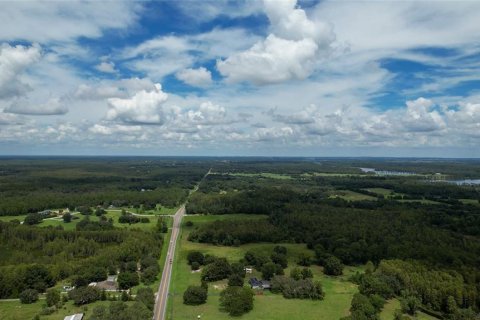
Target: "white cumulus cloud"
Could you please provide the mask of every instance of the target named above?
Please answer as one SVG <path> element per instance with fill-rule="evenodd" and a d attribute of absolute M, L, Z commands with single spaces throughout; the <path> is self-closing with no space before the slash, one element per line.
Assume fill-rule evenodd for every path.
<path fill-rule="evenodd" d="M 33 103 L 28 99 L 22 99 L 15 101 L 9 106 L 5 108 L 4 112 L 17 114 L 32 115 L 59 115 L 67 113 L 68 109 L 63 100 L 59 98 L 50 98 L 47 102 L 39 104 Z"/>
<path fill-rule="evenodd" d="M 203 67 L 197 69 L 189 68 L 177 72 L 176 77 L 180 80 L 184 82 L 189 85 L 197 87 L 207 87 L 212 84 L 211 72 Z"/>
<path fill-rule="evenodd" d="M 8 44 L 2 44 L 0 47 L 0 99 L 24 94 L 25 92 L 29 90 L 29 86 L 20 80 L 20 76 L 27 68 L 39 60 L 41 56 L 41 51 L 39 45 L 34 45 L 29 47 L 20 45 L 15 46 L 11 46 Z"/>
<path fill-rule="evenodd" d="M 163 120 L 162 104 L 168 99 L 168 95 L 162 91 L 162 88 L 160 84 L 155 84 L 155 88 L 152 91 L 142 90 L 138 92 L 130 98 L 109 98 L 108 101 L 109 109 L 106 116 L 107 120 L 117 120 L 125 123 L 142 124 L 162 124 L 164 119 Z"/>
<path fill-rule="evenodd" d="M 305 79 L 314 72 L 316 63 L 321 56 L 326 54 L 335 38 L 332 28 L 322 21 L 314 21 L 309 19 L 304 10 L 296 8 L 296 0 L 282 1 L 274 1 L 264 0 L 265 10 L 271 24 L 270 28 L 271 32 L 266 39 L 258 42 L 248 50 L 231 55 L 226 60 L 217 60 L 217 70 L 231 82 L 242 82 L 247 81 L 259 84 L 277 83 L 293 79 Z"/>
<path fill-rule="evenodd" d="M 115 64 L 112 62 L 108 62 L 104 61 L 94 67 L 99 71 L 106 73 L 116 73 L 117 71 L 115 68 Z"/>

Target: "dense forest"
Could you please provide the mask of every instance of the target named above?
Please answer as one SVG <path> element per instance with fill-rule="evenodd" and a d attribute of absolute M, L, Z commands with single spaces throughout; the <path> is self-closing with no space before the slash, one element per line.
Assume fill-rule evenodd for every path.
<path fill-rule="evenodd" d="M 188 192 L 205 173 L 210 165 L 203 160 L 171 160 L 147 158 L 141 160 L 125 158 L 46 159 L 42 158 L 35 159 L 0 160 L 0 215 L 17 215 L 55 208 L 74 208 L 78 206 L 91 206 L 104 205 L 125 206 L 145 204 L 161 204 L 168 207 L 173 207 L 185 200 Z"/>
<path fill-rule="evenodd" d="M 150 267 L 155 268 L 153 278 L 157 276 L 159 269 L 157 261 L 159 256 L 163 240 L 162 233 L 132 230 L 72 231 L 58 230 L 54 228 L 40 228 L 8 223 L 0 222 L 0 248 L 2 255 L 0 262 L 0 298 L 17 298 L 22 291 L 29 289 L 34 289 L 42 293 L 58 281 L 69 278 L 74 285 L 81 286 L 94 281 L 101 281 L 107 279 L 107 274 L 132 273 L 148 284 L 153 280 Z M 137 263 L 143 265 L 137 276 Z"/>

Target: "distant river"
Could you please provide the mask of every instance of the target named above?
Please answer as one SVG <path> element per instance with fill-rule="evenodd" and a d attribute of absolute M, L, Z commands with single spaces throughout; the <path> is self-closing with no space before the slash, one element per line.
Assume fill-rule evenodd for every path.
<path fill-rule="evenodd" d="M 415 175 L 415 173 L 409 172 L 393 171 L 381 170 L 377 170 L 373 168 L 360 168 L 361 171 L 365 173 L 374 173 L 377 175 L 381 175 L 385 176 L 385 175 L 404 176 Z"/>
<path fill-rule="evenodd" d="M 453 183 L 459 185 L 480 185 L 480 179 L 466 179 L 462 180 L 452 180 L 446 182 Z"/>

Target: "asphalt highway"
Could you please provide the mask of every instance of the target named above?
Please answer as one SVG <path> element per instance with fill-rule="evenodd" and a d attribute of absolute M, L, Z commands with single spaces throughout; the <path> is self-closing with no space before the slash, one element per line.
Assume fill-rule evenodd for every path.
<path fill-rule="evenodd" d="M 185 205 L 179 208 L 179 209 L 174 216 L 174 218 L 170 242 L 168 246 L 167 256 L 162 274 L 162 276 L 158 291 L 156 297 L 154 313 L 153 320 L 164 320 L 166 315 L 167 303 L 172 270 L 177 239 L 180 231 L 181 221 L 185 213 Z"/>

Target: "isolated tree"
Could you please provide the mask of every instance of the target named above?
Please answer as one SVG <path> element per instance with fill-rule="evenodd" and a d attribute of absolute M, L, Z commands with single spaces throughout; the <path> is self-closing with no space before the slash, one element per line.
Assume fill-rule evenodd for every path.
<path fill-rule="evenodd" d="M 64 223 L 68 223 L 71 222 L 72 218 L 72 215 L 68 212 L 63 215 L 63 219 Z"/>
<path fill-rule="evenodd" d="M 207 298 L 207 291 L 204 287 L 200 286 L 189 286 L 186 290 L 183 295 L 183 303 L 187 305 L 198 305 L 203 304 L 206 302 Z"/>
<path fill-rule="evenodd" d="M 243 314 L 248 312 L 253 309 L 253 299 L 254 293 L 250 288 L 242 287 L 229 286 L 221 293 L 220 300 L 220 305 L 222 310 L 229 313 L 229 315 L 234 316 L 239 316 Z"/>
<path fill-rule="evenodd" d="M 217 258 L 214 262 L 205 266 L 202 270 L 202 280 L 211 281 L 216 281 L 224 279 L 228 277 L 232 273 L 231 266 L 225 258 Z"/>
<path fill-rule="evenodd" d="M 57 290 L 53 288 L 49 289 L 48 289 L 46 293 L 46 300 L 47 306 L 51 307 L 57 305 L 60 301 L 60 292 Z"/>

